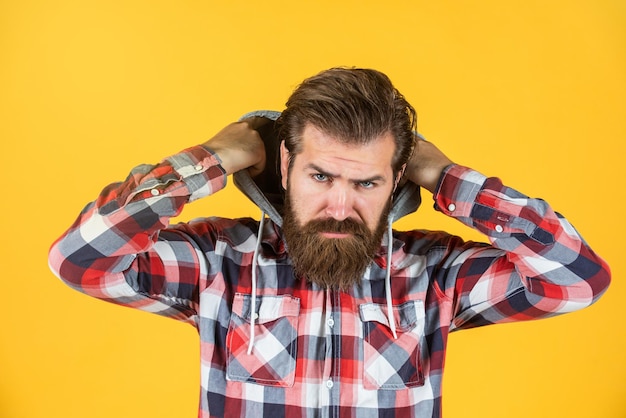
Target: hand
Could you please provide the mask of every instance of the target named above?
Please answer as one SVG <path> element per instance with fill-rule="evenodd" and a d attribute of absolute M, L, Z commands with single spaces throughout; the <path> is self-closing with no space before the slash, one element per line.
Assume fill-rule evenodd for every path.
<path fill-rule="evenodd" d="M 433 193 L 437 185 L 442 172 L 445 167 L 453 163 L 450 159 L 439 150 L 435 145 L 420 138 L 417 138 L 417 142 L 412 156 L 407 164 L 405 175 L 411 181 Z"/>
<path fill-rule="evenodd" d="M 257 129 L 265 124 L 270 122 L 268 119 L 260 117 L 252 117 L 239 122 L 232 123 L 225 127 L 212 138 L 203 144 L 217 155 L 222 162 L 222 166 L 225 170 L 227 175 L 241 170 L 248 169 L 252 177 L 261 173 L 265 165 L 265 147 Z"/>

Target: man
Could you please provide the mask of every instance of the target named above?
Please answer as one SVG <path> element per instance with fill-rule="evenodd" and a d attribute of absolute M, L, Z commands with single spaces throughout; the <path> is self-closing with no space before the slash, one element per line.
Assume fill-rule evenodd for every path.
<path fill-rule="evenodd" d="M 384 74 L 369 69 L 330 69 L 304 81 L 290 97 L 282 114 L 261 111 L 223 129 L 205 144 L 188 149 L 154 166 L 142 165 L 134 169 L 126 181 L 108 186 L 81 214 L 73 226 L 51 247 L 50 268 L 73 288 L 105 300 L 186 321 L 197 327 L 201 341 L 202 386 L 199 417 L 332 417 L 439 417 L 441 413 L 441 383 L 448 332 L 489 324 L 548 317 L 589 306 L 606 290 L 610 279 L 609 267 L 588 247 L 572 226 L 542 200 L 532 199 L 473 170 L 453 163 L 438 149 L 415 134 L 415 112 Z M 210 218 L 170 227 L 167 222 L 189 202 L 216 192 L 224 186 L 228 174 L 234 174 L 236 183 L 262 210 L 261 220 Z M 466 242 L 455 236 L 418 230 L 401 232 L 391 230 L 392 222 L 418 208 L 420 186 L 432 192 L 436 209 L 486 234 L 491 245 Z"/>

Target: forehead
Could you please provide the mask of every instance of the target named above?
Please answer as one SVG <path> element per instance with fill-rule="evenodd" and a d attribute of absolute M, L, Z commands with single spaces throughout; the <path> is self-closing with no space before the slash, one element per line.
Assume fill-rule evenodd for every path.
<path fill-rule="evenodd" d="M 301 141 L 301 149 L 296 160 L 305 161 L 326 162 L 333 165 L 338 165 L 347 168 L 375 168 L 379 171 L 385 171 L 387 167 L 391 170 L 395 149 L 395 142 L 391 133 L 387 133 L 364 144 L 354 143 L 347 143 L 339 140 L 331 135 L 325 133 L 311 124 L 307 124 L 302 132 Z"/>

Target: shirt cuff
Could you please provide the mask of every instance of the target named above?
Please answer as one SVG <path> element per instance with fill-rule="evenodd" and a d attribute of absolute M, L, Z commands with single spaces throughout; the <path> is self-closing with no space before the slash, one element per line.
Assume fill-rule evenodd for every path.
<path fill-rule="evenodd" d="M 178 174 L 183 182 L 187 185 L 190 195 L 189 202 L 214 193 L 225 187 L 227 179 L 226 172 L 221 165 L 221 162 L 217 155 L 201 145 L 199 145 L 187 149 L 166 159 Z"/>
<path fill-rule="evenodd" d="M 440 211 L 445 214 L 458 218 L 469 218 L 471 212 L 478 195 L 488 177 L 470 168 L 454 164 L 445 168 L 443 172 L 433 198 L 435 202 L 435 209 Z"/>

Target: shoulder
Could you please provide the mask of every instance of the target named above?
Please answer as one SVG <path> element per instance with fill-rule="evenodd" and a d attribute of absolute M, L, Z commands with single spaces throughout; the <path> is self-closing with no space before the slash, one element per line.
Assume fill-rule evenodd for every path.
<path fill-rule="evenodd" d="M 407 255 L 426 256 L 429 258 L 437 260 L 453 258 L 468 250 L 477 249 L 483 249 L 491 246 L 487 243 L 471 241 L 467 241 L 460 237 L 444 231 L 414 230 L 409 231 L 394 231 L 394 252 L 401 251 Z"/>
<path fill-rule="evenodd" d="M 195 242 L 204 250 L 212 250 L 219 244 L 241 253 L 254 252 L 257 244 L 260 224 L 259 220 L 246 217 L 238 218 L 207 217 L 205 218 L 197 218 L 185 223 L 180 223 L 172 226 L 166 230 L 170 233 L 182 235 Z M 264 225 L 262 233 L 263 237 L 262 242 L 264 248 L 268 247 L 274 249 L 271 251 L 277 254 L 284 252 L 280 230 L 273 222 L 268 220 Z"/>
<path fill-rule="evenodd" d="M 247 240 L 251 237 L 257 235 L 259 222 L 250 218 L 239 218 L 235 219 L 218 217 L 204 217 L 202 218 L 196 218 L 187 222 L 183 222 L 172 225 L 162 232 L 180 234 L 184 234 L 194 240 L 212 240 L 210 241 L 225 240 L 230 241 L 232 245 L 237 245 Z"/>

